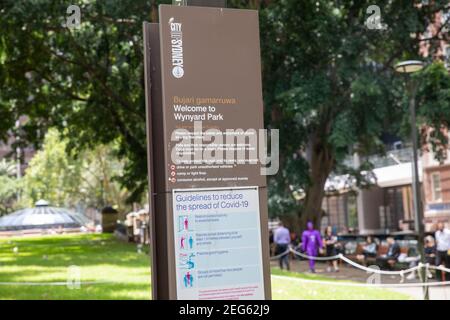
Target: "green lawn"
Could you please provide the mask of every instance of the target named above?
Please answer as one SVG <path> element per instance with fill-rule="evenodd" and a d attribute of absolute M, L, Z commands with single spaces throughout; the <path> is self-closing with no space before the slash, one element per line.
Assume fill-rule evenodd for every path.
<path fill-rule="evenodd" d="M 273 299 L 280 300 L 290 300 L 294 299 L 299 300 L 408 300 L 412 298 L 407 295 L 383 289 L 336 285 L 306 283 L 298 280 L 303 279 L 342 283 L 343 281 L 317 275 L 313 274 L 303 274 L 285 271 L 274 267 L 271 274 L 276 276 L 272 278 L 272 289 Z"/>
<path fill-rule="evenodd" d="M 48 236 L 44 237 L 0 239 L 0 299 L 151 299 L 151 278 L 148 255 L 144 253 L 138 253 L 135 245 L 121 242 L 109 235 L 69 235 L 67 236 Z M 273 268 L 272 273 L 278 276 L 272 279 L 273 299 L 407 299 L 407 296 L 379 289 L 346 287 L 305 283 L 299 282 L 296 278 L 331 281 L 330 279 L 318 276 L 284 272 Z M 69 289 L 66 285 L 54 286 L 41 286 L 5 284 L 5 282 L 21 282 L 34 283 L 57 282 L 64 284 L 67 280 L 68 268 L 71 264 L 80 267 L 81 282 L 110 282 L 82 285 L 80 289 Z M 14 248 L 19 249 L 15 253 Z"/>
<path fill-rule="evenodd" d="M 117 283 L 109 284 L 99 284 L 82 286 L 80 290 L 67 288 L 67 286 L 32 286 L 0 285 L 0 299 L 151 299 L 149 259 L 147 255 L 137 253 L 136 246 L 118 241 L 109 235 L 83 235 L 81 236 L 67 236 L 28 238 L 16 238 L 9 240 L 0 240 L 0 282 L 63 282 L 67 281 L 68 267 L 75 264 L 80 267 L 81 281 L 112 281 Z M 18 254 L 13 253 L 13 247 L 18 247 Z"/>

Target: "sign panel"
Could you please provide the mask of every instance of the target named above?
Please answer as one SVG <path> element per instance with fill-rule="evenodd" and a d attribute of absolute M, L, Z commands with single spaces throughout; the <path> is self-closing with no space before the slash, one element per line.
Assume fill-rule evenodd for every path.
<path fill-rule="evenodd" d="M 153 246 L 156 257 L 156 284 L 155 297 L 160 299 L 271 299 L 269 253 L 268 238 L 266 177 L 261 174 L 258 149 L 260 143 L 259 130 L 263 128 L 263 114 L 259 38 L 258 12 L 250 10 L 159 5 L 159 26 L 144 24 L 147 94 L 149 159 L 149 170 L 153 175 L 150 186 L 150 198 L 154 205 L 155 231 Z"/>
<path fill-rule="evenodd" d="M 266 178 L 259 173 L 261 167 L 258 158 L 258 130 L 263 128 L 263 106 L 261 78 L 258 11 L 197 7 L 185 7 L 160 5 L 160 32 L 163 98 L 162 96 L 165 151 L 165 190 L 155 190 L 169 192 L 173 189 L 188 188 L 247 186 L 266 186 Z"/>
<path fill-rule="evenodd" d="M 195 300 L 214 299 L 246 299 L 264 299 L 264 284 L 261 248 L 260 216 L 258 187 L 236 188 L 173 190 L 174 229 L 175 241 L 177 293 L 177 299 Z"/>

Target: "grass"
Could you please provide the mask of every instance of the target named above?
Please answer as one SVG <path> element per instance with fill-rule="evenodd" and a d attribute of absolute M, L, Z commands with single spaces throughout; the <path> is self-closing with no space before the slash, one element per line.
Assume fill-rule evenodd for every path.
<path fill-rule="evenodd" d="M 135 245 L 118 241 L 110 235 L 66 235 L 62 236 L 54 236 L 0 239 L 0 299 L 94 299 L 98 300 L 109 299 L 151 299 L 151 285 L 150 260 L 148 255 L 144 253 L 138 253 Z M 320 284 L 301 283 L 294 278 L 317 280 L 337 281 L 315 275 L 306 275 L 273 269 L 271 274 L 285 277 L 274 277 L 272 281 L 273 299 L 408 299 L 408 296 L 380 289 L 347 287 L 339 286 L 331 287 Z M 111 282 L 81 285 L 81 289 L 70 289 L 66 285 L 54 286 L 40 286 L 9 284 L 4 283 L 32 282 L 33 283 L 58 282 L 65 284 L 68 274 L 68 267 L 73 265 L 78 266 L 80 271 L 80 278 L 82 282 Z"/>
<path fill-rule="evenodd" d="M 137 254 L 136 246 L 126 243 L 119 242 L 109 235 L 79 235 L 73 236 L 42 237 L 36 238 L 15 238 L 8 240 L 0 240 L 0 282 L 67 282 L 68 266 L 75 265 L 80 267 L 80 278 L 81 282 L 94 281 L 112 281 L 117 283 L 107 283 L 82 286 L 80 290 L 70 289 L 65 286 L 34 286 L 0 285 L 0 299 L 151 299 L 151 290 L 149 260 L 147 254 Z M 14 247 L 18 247 L 18 253 L 13 253 Z"/>
<path fill-rule="evenodd" d="M 412 298 L 407 295 L 383 289 L 375 288 L 357 287 L 343 286 L 338 284 L 344 282 L 348 283 L 350 281 L 344 281 L 313 274 L 303 274 L 281 270 L 274 267 L 271 271 L 272 275 L 281 276 L 272 278 L 272 291 L 273 299 L 278 300 L 365 300 L 408 300 Z M 317 284 L 308 282 L 296 281 L 296 279 L 312 280 L 332 282 L 336 282 L 336 286 L 328 284 Z"/>

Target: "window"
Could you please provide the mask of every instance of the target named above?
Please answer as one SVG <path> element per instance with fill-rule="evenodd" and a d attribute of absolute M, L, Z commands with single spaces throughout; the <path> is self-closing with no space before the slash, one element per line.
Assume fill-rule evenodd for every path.
<path fill-rule="evenodd" d="M 394 187 L 384 188 L 384 205 L 385 207 L 384 216 L 385 214 L 383 227 L 394 231 L 399 229 L 399 224 L 400 220 L 409 222 L 413 221 L 413 208 L 412 187 L 410 184 L 405 186 L 398 186 Z"/>
<path fill-rule="evenodd" d="M 347 227 L 353 229 L 357 229 L 358 227 L 358 219 L 357 202 L 357 198 L 356 194 L 348 194 L 347 197 Z"/>
<path fill-rule="evenodd" d="M 335 195 L 330 195 L 325 197 L 322 204 L 322 209 L 325 211 L 327 219 L 322 219 L 321 223 L 323 228 L 327 225 L 324 224 L 330 225 L 336 228 L 338 232 L 347 232 L 351 229 L 358 229 L 357 202 L 357 198 L 356 194 L 348 193 L 347 194 Z"/>
<path fill-rule="evenodd" d="M 441 185 L 440 174 L 438 173 L 433 173 L 431 174 L 432 192 L 432 197 L 433 201 L 441 201 L 442 199 Z"/>

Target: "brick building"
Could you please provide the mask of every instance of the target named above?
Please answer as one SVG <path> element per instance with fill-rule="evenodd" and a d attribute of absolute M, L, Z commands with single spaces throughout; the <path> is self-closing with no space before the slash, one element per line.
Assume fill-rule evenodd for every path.
<path fill-rule="evenodd" d="M 425 150 L 422 156 L 423 170 L 424 210 L 425 224 L 426 230 L 432 230 L 435 223 L 439 221 L 445 221 L 450 223 L 450 151 L 446 150 L 446 158 L 443 162 L 439 163 L 432 152 Z"/>
<path fill-rule="evenodd" d="M 422 157 L 423 171 L 423 181 L 425 228 L 431 232 L 434 228 L 434 224 L 438 221 L 444 221 L 450 224 L 450 153 L 448 149 L 446 152 L 447 158 L 441 163 L 435 160 L 434 154 L 428 150 L 424 150 Z M 443 36 L 435 37 L 439 33 L 448 37 L 450 30 L 450 11 L 445 12 L 441 11 L 436 13 L 435 18 L 433 23 L 429 25 L 427 32 L 423 36 L 423 38 L 438 38 L 431 43 L 424 41 L 420 48 L 420 54 L 426 58 L 430 57 L 434 60 L 439 60 L 443 61 L 450 72 L 450 44 Z"/>

